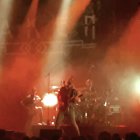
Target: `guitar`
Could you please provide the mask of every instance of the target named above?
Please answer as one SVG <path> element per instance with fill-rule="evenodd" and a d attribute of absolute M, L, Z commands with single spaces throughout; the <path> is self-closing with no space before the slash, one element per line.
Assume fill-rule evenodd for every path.
<path fill-rule="evenodd" d="M 81 102 L 80 97 L 84 95 L 80 94 L 78 94 L 76 90 L 75 89 L 68 91 L 63 90 L 62 93 L 60 89 L 60 94 L 58 95 L 59 105 L 60 109 L 64 111 L 66 110 L 71 106 L 73 106 L 77 103 Z"/>
<path fill-rule="evenodd" d="M 29 94 L 28 96 L 21 101 L 21 103 L 28 111 L 28 112 L 32 114 L 35 113 L 36 110 L 38 109 L 42 109 L 41 104 L 41 98 L 37 95 L 32 96 L 32 95 Z"/>

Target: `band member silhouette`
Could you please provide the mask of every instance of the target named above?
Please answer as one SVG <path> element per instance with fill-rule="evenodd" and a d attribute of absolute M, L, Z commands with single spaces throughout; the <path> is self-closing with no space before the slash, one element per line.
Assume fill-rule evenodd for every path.
<path fill-rule="evenodd" d="M 36 88 L 33 88 L 26 97 L 22 100 L 21 99 L 21 104 L 26 108 L 28 116 L 27 115 L 27 120 L 25 126 L 25 132 L 28 136 L 32 136 L 32 126 L 34 123 L 35 116 L 36 117 L 40 118 L 39 119 L 39 124 L 42 124 L 43 122 L 43 113 L 41 103 L 41 98 L 37 95 L 37 91 Z"/>
<path fill-rule="evenodd" d="M 78 94 L 77 90 L 73 87 L 72 80 L 70 80 L 72 79 L 68 80 L 66 84 L 64 83 L 62 87 L 61 87 L 58 95 L 59 105 L 59 109 L 58 114 L 56 120 L 55 126 L 56 128 L 60 128 L 60 126 L 62 123 L 62 122 L 65 118 L 66 116 L 73 127 L 75 131 L 75 133 L 78 137 L 80 134 L 80 132 L 78 126 L 76 122 L 75 113 L 75 108 L 74 108 L 76 97 Z"/>

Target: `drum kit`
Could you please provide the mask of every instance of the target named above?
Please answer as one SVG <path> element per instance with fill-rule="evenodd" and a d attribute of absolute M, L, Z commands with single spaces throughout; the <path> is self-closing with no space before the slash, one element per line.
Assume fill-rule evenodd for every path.
<path fill-rule="evenodd" d="M 108 125 L 117 125 L 115 124 L 119 123 L 120 118 L 117 118 L 121 116 L 121 106 L 118 102 L 117 105 L 115 101 L 113 103 L 114 98 L 117 98 L 118 101 L 120 99 L 117 97 L 101 96 L 98 95 L 94 92 L 90 92 L 88 93 L 82 93 L 86 95 L 84 96 L 83 94 L 83 96 L 80 103 L 76 105 L 77 119 L 80 124 L 83 125 L 89 126 L 97 124 Z"/>

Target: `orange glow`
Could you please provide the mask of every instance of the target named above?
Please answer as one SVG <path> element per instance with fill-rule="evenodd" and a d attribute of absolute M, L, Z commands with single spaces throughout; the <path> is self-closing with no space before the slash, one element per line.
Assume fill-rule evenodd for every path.
<path fill-rule="evenodd" d="M 140 36 L 140 19 L 139 21 L 140 15 L 140 9 L 139 9 L 135 16 L 132 18 L 129 24 L 127 30 L 126 28 L 126 32 L 124 32 L 124 34 L 120 41 L 120 45 L 124 50 L 127 55 L 127 57 L 131 57 L 129 58 L 135 57 L 135 58 L 139 57 L 138 52 L 139 54 L 140 39 L 139 34 Z M 129 55 L 131 56 L 128 56 Z"/>
<path fill-rule="evenodd" d="M 140 31 L 140 27 L 139 29 L 140 23 L 140 19 L 139 21 L 140 14 L 140 10 L 138 10 L 138 11 L 135 15 L 131 20 L 125 30 L 125 31 L 120 38 L 121 39 L 117 42 L 113 42 L 115 43 L 110 47 L 109 48 L 103 61 L 102 66 L 105 72 L 105 75 L 111 76 L 116 82 L 117 85 L 118 83 L 119 78 L 123 78 L 123 77 L 124 75 L 124 79 L 123 81 L 122 79 L 120 84 L 121 84 L 125 81 L 124 80 L 127 82 L 127 78 L 130 79 L 128 78 L 132 75 L 136 75 L 134 72 L 138 70 L 134 68 L 137 68 L 139 64 L 140 54 L 139 56 L 140 48 L 140 37 L 139 39 Z M 123 70 L 127 69 L 127 71 L 126 71 Z M 111 86 L 114 86 L 114 82 L 113 85 Z M 122 73 L 123 71 L 125 72 L 123 73 Z M 112 72 L 112 76 L 111 74 Z M 125 74 L 123 75 L 121 74 Z M 127 76 L 129 77 L 126 77 Z"/>
<path fill-rule="evenodd" d="M 40 77 L 42 68 L 42 54 L 36 55 L 32 52 L 28 54 L 20 54 L 23 52 L 18 49 L 22 46 L 17 46 L 12 44 L 16 55 L 5 55 L 4 62 L 4 66 L 1 81 L 2 81 L 1 88 L 1 96 L 2 100 L 0 104 L 1 108 L 1 109 L 4 113 L 4 117 L 0 118 L 1 122 L 7 122 L 7 124 L 2 124 L 8 126 L 7 128 L 12 130 L 14 125 L 15 126 L 15 121 L 20 122 L 23 126 L 26 119 L 26 115 L 24 111 L 22 112 L 21 111 L 23 108 L 19 105 L 19 101 L 27 94 L 27 90 L 34 86 L 38 81 Z M 45 41 L 50 39 L 55 31 L 55 27 L 57 18 L 56 13 L 54 16 L 46 26 L 44 31 L 43 27 L 40 28 L 43 28 L 43 34 L 40 34 L 41 38 L 41 39 L 35 40 L 33 32 L 36 25 L 35 23 L 38 7 L 38 1 L 40 0 L 31 0 L 31 5 L 27 14 L 25 17 L 25 19 L 20 27 L 18 27 L 17 36 L 10 41 L 22 43 L 27 42 L 29 46 L 30 45 L 30 41 L 33 40 L 37 41 L 38 45 L 43 38 L 47 39 Z M 47 104 L 49 107 L 53 105 L 57 104 L 57 97 L 52 95 L 50 95 L 49 99 L 52 99 Z M 75 14 L 76 14 L 78 19 L 80 14 L 81 13 L 73 13 L 73 16 L 71 16 L 71 19 L 74 18 L 73 23 L 67 25 L 72 25 L 73 27 L 76 23 L 76 18 Z M 23 113 L 20 118 L 18 115 L 16 115 L 16 118 L 15 115 L 15 114 Z M 37 45 L 32 45 L 33 51 L 36 46 Z M 12 114 L 13 116 L 9 118 L 9 114 Z M 31 36 L 27 36 L 28 33 L 33 35 Z M 82 9 L 78 11 L 83 13 Z M 5 109 L 7 106 L 8 110 Z M 9 96 L 10 98 L 10 103 L 9 100 Z M 13 113 L 14 111 L 16 113 L 14 114 Z M 15 118 L 14 122 L 13 118 Z M 48 10 L 51 11 L 52 9 Z M 70 22 L 70 20 L 67 21 Z M 70 28 L 69 31 L 71 31 Z M 22 126 L 21 129 L 23 129 Z M 61 80 L 63 79 L 58 79 Z M 1 127 L 4 128 L 6 127 Z"/>
<path fill-rule="evenodd" d="M 20 31 L 18 37 L 18 41 L 23 41 L 21 40 L 28 41 L 32 39 L 33 38 L 28 38 L 30 37 L 29 35 L 33 33 L 35 29 L 36 16 L 37 12 L 38 4 L 39 0 L 33 0 L 31 4 L 31 6 L 28 12 L 22 25 L 20 28 Z"/>
<path fill-rule="evenodd" d="M 23 26 L 30 26 L 31 25 L 31 26 L 35 26 L 36 16 L 37 15 L 37 10 L 38 10 L 38 2 L 39 2 L 39 0 L 33 0 L 31 6 L 29 10 L 25 20 Z M 31 20 L 29 24 L 29 20 Z M 30 25 L 29 25 L 30 24 Z"/>

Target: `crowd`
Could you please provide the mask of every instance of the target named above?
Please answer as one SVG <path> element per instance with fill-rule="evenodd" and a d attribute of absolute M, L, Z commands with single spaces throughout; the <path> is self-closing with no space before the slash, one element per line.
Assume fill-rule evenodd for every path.
<path fill-rule="evenodd" d="M 100 132 L 96 135 L 92 134 L 94 135 L 87 135 L 75 136 L 71 137 L 71 135 L 66 136 L 58 135 L 54 135 L 56 134 L 49 136 L 51 135 L 45 135 L 45 137 L 41 136 L 41 135 L 37 137 L 38 136 L 34 136 L 30 137 L 25 134 L 26 133 L 12 131 L 1 129 L 0 130 L 0 140 L 140 140 L 140 135 L 139 137 L 138 133 L 134 132 L 128 132 L 123 135 L 123 136 L 118 133 L 113 133 L 113 134 L 107 131 L 102 131 Z"/>

